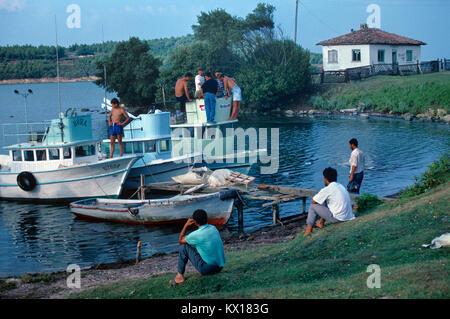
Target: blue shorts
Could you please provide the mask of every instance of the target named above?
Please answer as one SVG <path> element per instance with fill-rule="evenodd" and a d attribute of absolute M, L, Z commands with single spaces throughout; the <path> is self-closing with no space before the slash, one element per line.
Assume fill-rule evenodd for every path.
<path fill-rule="evenodd" d="M 109 135 L 112 136 L 122 135 L 124 131 L 123 130 L 123 126 L 116 124 L 118 123 L 113 123 L 113 125 L 111 126 L 109 126 Z"/>

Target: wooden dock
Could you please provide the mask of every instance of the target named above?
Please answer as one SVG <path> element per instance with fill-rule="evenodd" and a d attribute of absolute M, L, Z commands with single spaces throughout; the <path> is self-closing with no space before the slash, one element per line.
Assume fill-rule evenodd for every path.
<path fill-rule="evenodd" d="M 187 185 L 174 182 L 154 183 L 140 187 L 136 192 L 139 198 L 146 198 L 147 194 L 175 193 L 178 194 L 197 194 L 217 192 L 230 189 L 237 190 L 239 195 L 234 204 L 238 213 L 238 226 L 239 230 L 243 230 L 243 214 L 245 201 L 261 201 L 261 211 L 271 208 L 273 216 L 273 225 L 277 225 L 289 220 L 294 220 L 306 218 L 306 202 L 308 198 L 311 198 L 318 193 L 318 190 L 284 186 L 268 185 L 261 184 L 257 185 L 252 185 L 254 178 L 250 181 L 242 176 L 237 178 L 242 180 L 230 185 L 219 187 L 211 187 L 205 184 L 195 185 Z M 280 218 L 280 204 L 295 201 L 302 201 L 301 210 L 299 206 L 300 213 L 286 218 Z M 359 195 L 350 194 L 351 199 L 354 201 Z M 383 200 L 390 201 L 395 200 L 391 198 L 382 198 Z"/>

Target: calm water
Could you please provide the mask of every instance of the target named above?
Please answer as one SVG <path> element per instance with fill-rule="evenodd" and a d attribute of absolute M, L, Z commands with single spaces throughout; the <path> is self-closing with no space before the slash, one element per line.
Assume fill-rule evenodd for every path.
<path fill-rule="evenodd" d="M 241 127 L 280 127 L 280 165 L 278 175 L 260 175 L 258 165 L 249 173 L 257 178 L 256 183 L 287 185 L 318 189 L 323 186 L 322 171 L 327 165 L 338 169 L 338 181 L 345 185 L 348 178 L 348 160 L 350 153 L 348 142 L 353 136 L 359 139 L 361 149 L 366 153 L 366 170 L 362 190 L 382 196 L 393 194 L 414 183 L 414 177 L 424 172 L 428 165 L 450 149 L 450 126 L 428 123 L 420 123 L 380 119 L 340 118 L 288 119 L 280 117 L 259 116 L 240 120 Z M 143 241 L 142 256 L 146 257 L 158 252 L 168 252 L 176 250 L 178 236 L 181 226 L 150 227 L 88 222 L 74 218 L 67 206 L 35 205 L 0 201 L 0 277 L 39 272 L 47 272 L 65 270 L 68 264 L 75 263 L 83 267 L 135 257 L 136 242 Z M 30 85 L 0 85 L 1 119 L 3 123 L 23 122 L 24 99 L 12 93 L 16 89 L 23 92 L 30 88 L 35 92 L 28 99 L 28 118 L 34 121 L 46 120 L 57 117 L 58 109 L 56 84 L 34 84 Z M 62 83 L 61 88 L 62 111 L 70 107 L 85 108 L 96 111 L 92 113 L 99 122 L 104 119 L 104 115 L 98 113 L 104 92 L 92 83 Z M 271 210 L 259 213 L 246 213 L 244 219 L 245 230 L 249 231 L 271 223 Z M 281 217 L 299 212 L 301 203 L 287 203 L 281 206 Z M 227 226 L 232 232 L 237 230 L 237 217 L 233 214 Z M 261 206 L 257 205 L 247 208 L 247 212 Z"/>

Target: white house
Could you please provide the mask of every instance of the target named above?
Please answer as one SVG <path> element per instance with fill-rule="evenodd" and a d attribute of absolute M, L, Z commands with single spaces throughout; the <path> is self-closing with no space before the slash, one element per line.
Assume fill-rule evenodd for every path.
<path fill-rule="evenodd" d="M 322 45 L 323 59 L 323 67 L 324 71 L 339 71 L 357 67 L 362 67 L 377 64 L 396 64 L 400 65 L 411 64 L 416 64 L 420 62 L 421 50 L 421 45 L 426 45 L 426 43 L 383 31 L 375 28 L 369 28 L 366 24 L 362 24 L 360 30 L 355 31 L 353 30 L 348 34 L 320 42 L 316 45 Z"/>

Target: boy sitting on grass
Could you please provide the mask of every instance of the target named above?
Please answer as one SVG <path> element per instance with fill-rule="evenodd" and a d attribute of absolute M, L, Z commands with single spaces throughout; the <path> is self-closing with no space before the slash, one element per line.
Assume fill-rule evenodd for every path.
<path fill-rule="evenodd" d="M 178 272 L 175 278 L 169 281 L 171 286 L 185 282 L 184 274 L 186 265 L 189 259 L 200 275 L 212 275 L 220 272 L 225 264 L 225 258 L 223 244 L 219 233 L 216 227 L 207 223 L 207 213 L 203 210 L 196 210 L 193 214 L 192 218 L 188 219 L 181 232 L 179 238 L 180 245 L 178 263 Z M 186 230 L 190 225 L 195 225 L 198 229 L 186 236 Z"/>
<path fill-rule="evenodd" d="M 337 180 L 337 171 L 329 166 L 323 172 L 324 183 L 326 187 L 320 190 L 313 198 L 310 205 L 307 218 L 307 228 L 303 236 L 305 237 L 311 234 L 315 224 L 319 229 L 324 227 L 325 220 L 331 223 L 336 223 L 351 220 L 355 218 L 353 213 L 351 200 L 348 192 L 344 186 L 336 182 Z M 316 225 L 316 220 L 319 216 L 320 218 Z"/>

